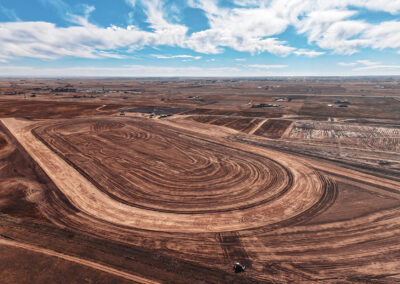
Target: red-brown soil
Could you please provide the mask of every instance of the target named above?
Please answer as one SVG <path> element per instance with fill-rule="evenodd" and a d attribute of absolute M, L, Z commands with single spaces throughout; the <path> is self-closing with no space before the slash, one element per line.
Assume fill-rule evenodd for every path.
<path fill-rule="evenodd" d="M 247 111 L 241 111 L 227 110 L 221 111 L 223 110 L 207 109 L 193 109 L 195 110 L 186 111 L 181 113 L 181 114 L 186 115 L 208 115 L 213 116 L 211 115 L 226 116 L 231 116 L 236 117 L 234 116 L 251 117 L 261 117 L 265 118 L 280 117 L 284 114 L 279 110 L 273 109 L 269 109 L 265 111 L 262 112 L 258 111 L 252 111 L 252 108 Z"/>
<path fill-rule="evenodd" d="M 197 80 L 193 79 L 181 80 L 0 80 L 0 283 L 234 283 L 396 283 L 400 281 L 400 224 L 399 83 L 395 80 L 379 78 L 368 81 L 332 79 L 284 80 Z M 281 104 L 279 108 L 252 109 L 251 102 Z M 233 274 L 231 266 L 238 261 L 246 266 L 245 273 Z M 149 117 L 156 107 L 169 117 Z M 339 108 L 337 100 L 350 102 L 347 108 Z M 128 110 L 122 117 L 119 110 Z"/>
<path fill-rule="evenodd" d="M 111 114 L 117 112 L 121 106 L 117 105 L 107 105 L 103 107 L 99 104 L 77 104 L 65 102 L 34 101 L 2 101 L 0 104 L 0 117 L 17 117 L 41 119 L 60 118 L 67 118 L 79 116 L 86 116 Z"/>
<path fill-rule="evenodd" d="M 351 98 L 345 99 L 351 103 L 347 107 L 343 108 L 333 103 L 337 100 L 341 100 L 344 101 L 343 97 L 315 97 L 306 99 L 304 104 L 298 113 L 301 115 L 305 115 L 330 117 L 369 118 L 389 119 L 400 120 L 400 102 L 392 98 L 373 98 L 363 97 Z M 334 104 L 332 107 L 328 106 L 330 104 Z"/>
<path fill-rule="evenodd" d="M 249 118 L 236 118 L 232 117 L 210 116 L 206 115 L 202 116 L 200 115 L 198 116 L 190 116 L 188 117 L 189 119 L 203 123 L 207 123 L 215 125 L 223 126 L 231 128 L 245 133 L 249 133 L 250 132 L 263 121 L 262 119 L 247 117 Z"/>
<path fill-rule="evenodd" d="M 40 204 L 42 203 L 46 195 L 55 188 L 53 184 L 38 166 L 33 162 L 31 158 L 24 149 L 20 147 L 13 136 L 0 124 L 0 139 L 2 147 L 0 149 L 0 211 L 3 213 L 21 217 L 28 217 L 42 220 L 46 220 L 39 209 Z"/>
<path fill-rule="evenodd" d="M 263 190 L 268 187 L 272 192 L 274 187 L 281 187 L 280 183 L 285 180 L 287 174 L 278 164 L 274 164 L 271 160 L 216 143 L 201 141 L 173 128 L 156 123 L 150 123 L 146 120 L 108 120 L 102 119 L 89 121 L 85 120 L 64 121 L 60 123 L 34 129 L 34 134 L 41 138 L 50 147 L 91 180 L 98 188 L 103 190 L 114 199 L 133 206 L 166 212 L 214 212 L 232 210 L 232 204 L 238 209 L 247 207 L 264 201 L 269 195 Z M 120 152 L 124 155 L 112 155 Z M 269 172 L 264 171 L 267 167 Z"/>
<path fill-rule="evenodd" d="M 289 126 L 294 122 L 287 120 L 269 119 L 254 132 L 255 135 L 264 136 L 271 138 L 281 138 L 281 137 Z"/>

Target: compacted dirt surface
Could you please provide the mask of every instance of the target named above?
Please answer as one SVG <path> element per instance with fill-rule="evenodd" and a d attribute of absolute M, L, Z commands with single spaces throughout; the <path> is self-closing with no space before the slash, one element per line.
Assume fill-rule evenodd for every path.
<path fill-rule="evenodd" d="M 400 281 L 400 165 L 399 81 L 381 78 L 369 81 L 319 78 L 304 81 L 288 80 L 124 80 L 0 80 L 0 283 L 356 283 L 394 283 Z M 246 267 L 243 273 L 234 273 L 232 268 L 237 261 Z"/>

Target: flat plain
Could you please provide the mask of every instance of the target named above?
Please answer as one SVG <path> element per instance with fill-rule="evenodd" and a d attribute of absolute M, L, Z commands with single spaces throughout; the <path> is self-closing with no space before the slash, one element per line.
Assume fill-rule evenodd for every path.
<path fill-rule="evenodd" d="M 0 79 L 0 283 L 311 283 L 394 283 L 400 280 L 400 78 L 362 78 L 135 79 Z M 236 274 L 231 270 L 236 261 L 246 266 L 245 272 Z"/>

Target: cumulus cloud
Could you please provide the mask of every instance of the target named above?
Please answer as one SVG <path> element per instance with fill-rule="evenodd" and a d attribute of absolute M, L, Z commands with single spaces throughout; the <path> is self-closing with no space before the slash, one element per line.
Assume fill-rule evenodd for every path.
<path fill-rule="evenodd" d="M 298 33 L 306 35 L 309 43 L 318 45 L 320 48 L 340 54 L 353 54 L 364 48 L 369 47 L 377 49 L 400 47 L 400 35 L 399 28 L 400 22 L 393 21 L 377 24 L 371 24 L 364 20 L 353 20 L 352 18 L 358 14 L 357 8 L 388 12 L 392 14 L 398 14 L 400 10 L 400 0 L 384 0 L 380 1 L 366 0 L 319 1 L 309 0 L 289 0 L 285 1 L 277 0 L 268 1 L 260 0 L 237 0 L 233 2 L 240 7 L 228 9 L 219 7 L 217 0 L 191 0 L 190 3 L 193 7 L 205 10 L 211 29 L 194 33 L 188 40 L 189 47 L 200 52 L 209 53 L 222 53 L 225 46 L 236 50 L 257 53 L 267 52 L 282 56 L 286 56 L 290 54 L 301 55 L 311 57 L 322 55 L 324 52 L 308 52 L 291 47 L 289 43 L 279 39 L 279 35 L 290 26 L 294 27 Z M 388 41 L 382 40 L 389 37 Z"/>
<path fill-rule="evenodd" d="M 125 28 L 114 27 L 102 28 L 93 25 L 79 26 L 75 26 L 64 28 L 57 27 L 53 24 L 44 22 L 13 22 L 9 23 L 0 23 L 0 48 L 3 58 L 24 57 L 32 57 L 48 59 L 58 58 L 64 56 L 69 56 L 87 58 L 110 57 L 111 51 L 128 46 L 131 48 L 140 48 L 152 42 L 157 42 L 157 38 L 153 34 L 139 30 L 132 26 Z"/>
<path fill-rule="evenodd" d="M 52 23 L 44 22 L 12 22 L 0 23 L 0 57 L 2 61 L 17 57 L 56 58 L 66 56 L 93 58 L 104 57 L 119 57 L 118 53 L 122 49 L 129 52 L 148 46 L 174 46 L 191 49 L 197 52 L 207 54 L 219 54 L 228 48 L 238 51 L 256 54 L 265 52 L 284 57 L 290 55 L 303 56 L 312 58 L 326 53 L 353 54 L 364 48 L 370 48 L 380 50 L 389 48 L 400 50 L 400 21 L 395 20 L 370 23 L 368 19 L 354 18 L 359 15 L 358 8 L 389 13 L 393 15 L 400 15 L 400 0 L 341 0 L 335 1 L 313 0 L 232 0 L 234 7 L 221 6 L 219 0 L 190 0 L 185 3 L 191 7 L 203 10 L 210 26 L 206 29 L 188 34 L 188 27 L 180 23 L 177 18 L 180 7 L 176 6 L 172 9 L 166 9 L 166 0 L 124 0 L 133 9 L 141 5 L 151 30 L 142 30 L 135 26 L 119 27 L 115 26 L 101 27 L 92 23 L 89 18 L 95 7 L 81 4 L 78 12 L 61 0 L 40 0 L 41 2 L 56 8 L 72 25 L 65 27 L 59 27 Z M 311 48 L 297 48 L 290 43 L 291 39 L 286 36 L 284 41 L 282 34 L 290 27 L 299 34 L 306 37 Z M 17 20 L 10 11 L 0 5 L 0 12 L 8 13 L 11 20 Z"/>
<path fill-rule="evenodd" d="M 371 25 L 369 29 L 361 36 L 368 41 L 370 46 L 375 49 L 394 48 L 400 48 L 400 22 L 394 21 L 386 21 L 388 22 L 383 22 L 377 25 Z"/>
<path fill-rule="evenodd" d="M 142 3 L 144 5 L 148 23 L 149 23 L 154 30 L 154 36 L 156 40 L 155 44 L 158 45 L 183 46 L 188 29 L 186 26 L 177 24 L 170 23 L 166 18 L 166 16 L 163 10 L 163 4 L 161 0 L 143 0 Z"/>
<path fill-rule="evenodd" d="M 46 22 L 12 22 L 0 23 L 0 48 L 2 61 L 16 57 L 30 57 L 48 59 L 53 59 L 67 56 L 85 58 L 99 58 L 103 57 L 118 58 L 123 58 L 123 56 L 117 55 L 116 51 L 120 49 L 136 50 L 148 45 L 152 46 L 165 45 L 175 46 L 174 45 L 182 46 L 185 36 L 187 28 L 179 25 L 171 24 L 165 20 L 162 11 L 160 1 L 156 0 L 152 1 L 146 1 L 148 20 L 154 30 L 153 32 L 143 31 L 132 25 L 124 28 L 115 26 L 103 28 L 90 23 L 87 19 L 95 7 L 89 6 L 84 6 L 84 11 L 83 15 L 68 14 L 70 21 L 76 24 L 75 26 L 63 27 L 58 27 L 54 24 Z M 64 2 L 59 0 L 44 0 L 54 5 L 64 7 Z"/>
<path fill-rule="evenodd" d="M 212 54 L 221 53 L 224 47 L 229 47 L 239 51 L 243 51 L 253 53 L 261 53 L 266 51 L 270 53 L 282 56 L 286 56 L 296 49 L 288 46 L 286 42 L 273 37 L 284 32 L 288 25 L 288 20 L 277 16 L 275 11 L 271 9 L 261 8 L 253 8 L 231 9 L 221 8 L 217 6 L 217 1 L 209 0 L 205 1 L 191 1 L 191 5 L 196 8 L 203 9 L 208 17 L 210 29 L 194 33 L 190 37 L 187 42 L 188 47 L 199 52 Z"/>

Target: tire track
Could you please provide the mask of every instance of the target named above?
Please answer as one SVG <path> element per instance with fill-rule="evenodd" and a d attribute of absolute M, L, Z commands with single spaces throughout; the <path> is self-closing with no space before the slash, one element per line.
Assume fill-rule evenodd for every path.
<path fill-rule="evenodd" d="M 125 279 L 133 281 L 137 283 L 151 284 L 162 283 L 157 281 L 145 278 L 122 271 L 94 262 L 76 257 L 68 255 L 51 250 L 39 247 L 33 245 L 25 244 L 13 241 L 14 240 L 0 238 L 0 245 L 10 246 L 23 249 L 42 254 L 63 259 L 64 260 L 82 265 L 104 272 L 118 276 Z"/>

